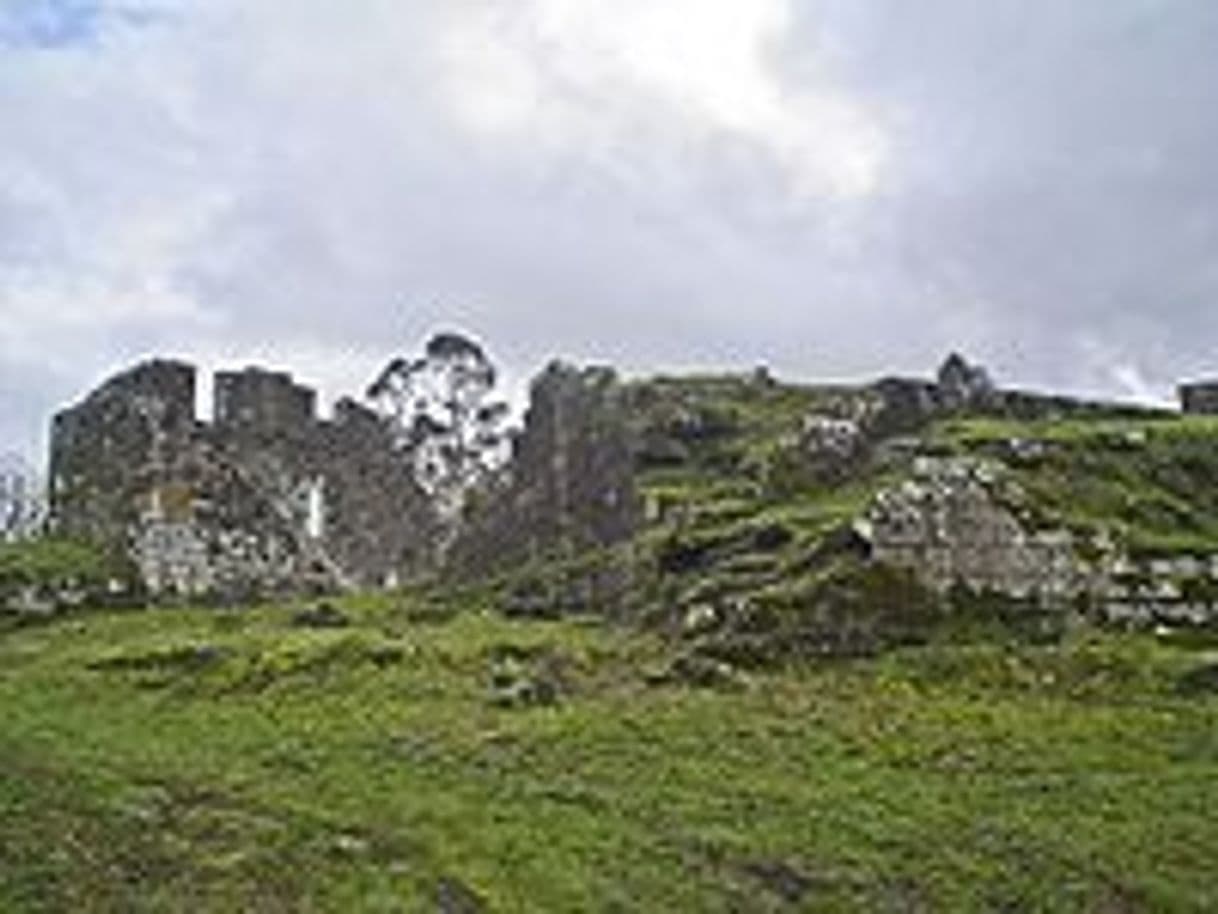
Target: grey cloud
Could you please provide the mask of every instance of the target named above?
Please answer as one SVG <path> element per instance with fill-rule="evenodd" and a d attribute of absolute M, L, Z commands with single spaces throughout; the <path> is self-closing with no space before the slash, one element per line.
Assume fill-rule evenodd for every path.
<path fill-rule="evenodd" d="M 849 104 L 879 132 L 884 148 L 870 192 L 844 195 L 794 186 L 791 149 L 775 152 L 762 132 L 672 120 L 672 102 L 637 113 L 603 84 L 562 78 L 540 102 L 535 130 L 476 132 L 461 122 L 435 50 L 458 13 L 487 8 L 481 1 L 342 4 L 215 1 L 133 28 L 122 27 L 95 47 L 42 50 L 0 60 L 0 122 L 10 127 L 0 161 L 0 297 L 29 326 L 0 338 L 0 433 L 33 446 L 45 412 L 123 359 L 156 350 L 212 356 L 260 351 L 305 361 L 309 378 L 332 388 L 441 324 L 480 333 L 518 381 L 552 353 L 614 361 L 632 370 L 769 362 L 788 375 L 836 377 L 929 369 L 948 346 L 963 346 L 994 363 L 1001 378 L 1095 392 L 1167 396 L 1176 377 L 1218 368 L 1210 343 L 1218 331 L 1218 11 L 1209 1 L 1087 0 L 1075 3 L 855 0 L 790 5 L 790 29 L 765 52 L 778 90 L 816 136 L 816 97 Z M 48 303 L 87 296 L 100 320 L 46 320 L 14 298 L 15 277 L 34 274 Z M 35 372 L 17 346 L 45 348 L 45 366 Z"/>
<path fill-rule="evenodd" d="M 1218 84 L 1218 9 L 1206 2 L 1119 2 L 886 5 L 837 5 L 848 32 L 838 37 L 853 53 L 848 78 L 858 91 L 886 109 L 898 149 L 898 190 L 877 221 L 891 223 L 897 261 L 978 307 L 997 349 L 1009 351 L 1007 368 L 1057 384 L 1112 388 L 1113 379 L 1099 376 L 1080 350 L 1117 350 L 1140 362 L 1164 389 L 1179 372 L 1202 370 L 1218 327 L 1218 282 L 1212 265 L 1218 234 L 1218 175 L 1212 165 L 1218 145 L 1218 121 L 1213 116 Z"/>

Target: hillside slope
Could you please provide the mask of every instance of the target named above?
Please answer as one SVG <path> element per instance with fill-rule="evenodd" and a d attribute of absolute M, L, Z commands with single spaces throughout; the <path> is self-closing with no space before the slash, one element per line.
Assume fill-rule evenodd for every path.
<path fill-rule="evenodd" d="M 1079 633 L 1052 647 L 986 641 L 934 644 L 873 659 L 690 681 L 674 674 L 674 647 L 650 635 L 585 621 L 515 622 L 418 595 L 302 615 L 288 606 L 231 612 L 172 611 L 101 614 L 8 632 L 0 641 L 0 909 L 8 911 L 939 911 L 1206 911 L 1218 904 L 1211 872 L 1218 850 L 1218 712 L 1215 642 L 1176 644 L 1146 636 Z"/>
<path fill-rule="evenodd" d="M 538 616 L 590 612 L 702 635 L 698 648 L 722 659 L 753 666 L 796 656 L 863 653 L 915 641 L 959 613 L 1018 615 L 1053 628 L 1074 621 L 1211 624 L 1218 612 L 1218 427 L 1214 419 L 1007 392 L 972 407 L 916 406 L 903 411 L 891 405 L 934 389 L 918 382 L 887 382 L 865 387 L 789 385 L 752 377 L 727 375 L 634 381 L 627 392 L 643 524 L 629 543 L 517 565 L 500 579 L 509 613 Z"/>
<path fill-rule="evenodd" d="M 587 550 L 560 538 L 552 551 L 389 594 L 239 607 L 91 611 L 34 619 L 0 618 L 0 911 L 957 911 L 1202 912 L 1218 907 L 1211 871 L 1218 843 L 1218 421 L 1006 394 L 982 408 L 919 406 L 926 386 L 789 386 L 765 377 L 723 376 L 632 381 L 612 403 L 628 417 L 640 523 L 632 537 Z M 30 565 L 0 562 L 24 588 Z M 892 413 L 892 389 L 912 411 Z M 594 484 L 580 510 L 596 507 Z"/>

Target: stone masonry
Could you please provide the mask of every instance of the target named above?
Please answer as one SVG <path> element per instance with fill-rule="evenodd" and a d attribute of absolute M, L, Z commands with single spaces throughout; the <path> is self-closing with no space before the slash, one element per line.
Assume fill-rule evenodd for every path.
<path fill-rule="evenodd" d="M 1187 414 L 1204 415 L 1218 415 L 1218 381 L 1183 384 L 1179 389 L 1179 395 L 1183 411 Z"/>
<path fill-rule="evenodd" d="M 316 418 L 314 392 L 294 382 L 290 375 L 253 368 L 216 376 L 213 422 L 200 422 L 195 415 L 196 369 L 183 362 L 157 360 L 143 363 L 107 381 L 84 400 L 54 417 L 51 439 L 50 508 L 52 528 L 66 536 L 91 541 L 135 562 L 150 593 L 163 595 L 240 597 L 266 591 L 382 585 L 412 574 L 427 564 L 434 521 L 427 501 L 376 415 L 353 401 L 339 402 L 330 421 Z"/>
<path fill-rule="evenodd" d="M 988 591 L 1042 603 L 1071 598 L 1090 591 L 1095 582 L 1077 560 L 1073 537 L 1068 531 L 1033 531 L 1026 528 L 1012 508 L 1004 503 L 999 466 L 967 458 L 918 458 L 911 479 L 880 495 L 859 525 L 859 531 L 870 544 L 874 560 L 913 570 L 927 586 L 942 593 L 960 584 L 974 591 Z"/>
<path fill-rule="evenodd" d="M 579 368 L 555 361 L 533 382 L 523 430 L 514 441 L 513 453 L 503 479 L 473 506 L 451 556 L 457 569 L 481 571 L 511 566 L 535 558 L 572 555 L 627 540 L 635 533 L 642 518 L 634 474 L 634 451 L 626 420 L 622 389 L 611 369 Z"/>

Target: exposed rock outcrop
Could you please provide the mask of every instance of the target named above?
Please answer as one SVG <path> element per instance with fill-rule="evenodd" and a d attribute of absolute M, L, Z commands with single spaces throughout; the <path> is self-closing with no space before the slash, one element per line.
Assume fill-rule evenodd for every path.
<path fill-rule="evenodd" d="M 1093 573 L 1076 558 L 1074 538 L 1068 531 L 1036 531 L 1028 529 L 1015 513 L 1003 488 L 1001 469 L 992 463 L 968 459 L 918 458 L 911 480 L 880 494 L 860 524 L 859 531 L 871 544 L 874 560 L 913 570 L 926 586 L 943 593 L 960 584 L 977 592 L 992 591 L 1014 598 L 1042 602 L 1062 601 L 1091 591 L 1095 585 Z"/>
<path fill-rule="evenodd" d="M 1064 529 L 1038 529 L 1025 518 L 1020 490 L 1007 479 L 1008 471 L 1000 463 L 974 458 L 922 458 L 916 459 L 910 480 L 881 493 L 855 527 L 869 545 L 873 560 L 911 570 L 926 587 L 943 594 L 957 587 L 1041 606 L 1084 605 L 1102 620 L 1131 625 L 1169 624 L 1204 625 L 1218 619 L 1218 555 L 1132 556 L 1104 534 L 1082 538 Z"/>

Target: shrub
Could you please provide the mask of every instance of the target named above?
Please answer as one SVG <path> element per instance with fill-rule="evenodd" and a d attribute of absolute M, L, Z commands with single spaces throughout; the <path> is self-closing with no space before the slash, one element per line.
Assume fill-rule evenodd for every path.
<path fill-rule="evenodd" d="M 71 606 L 104 603 L 119 595 L 129 597 L 135 591 L 135 572 L 128 564 L 113 559 L 90 545 L 61 539 L 47 538 L 0 545 L 0 609 L 19 610 L 31 603 L 50 610 Z"/>

